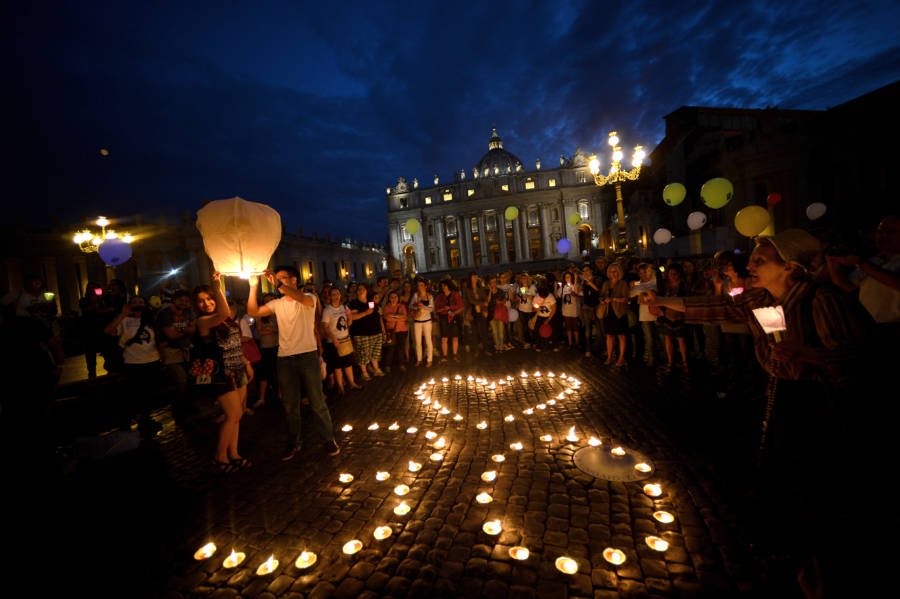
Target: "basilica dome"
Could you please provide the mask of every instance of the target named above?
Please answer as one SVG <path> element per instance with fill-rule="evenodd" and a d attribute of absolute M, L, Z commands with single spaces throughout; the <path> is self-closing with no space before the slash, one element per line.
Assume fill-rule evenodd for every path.
<path fill-rule="evenodd" d="M 476 176 L 480 177 L 500 175 L 514 172 L 522 170 L 522 163 L 515 155 L 503 149 L 503 143 L 494 127 L 488 146 L 488 152 L 482 157 L 473 170 Z"/>

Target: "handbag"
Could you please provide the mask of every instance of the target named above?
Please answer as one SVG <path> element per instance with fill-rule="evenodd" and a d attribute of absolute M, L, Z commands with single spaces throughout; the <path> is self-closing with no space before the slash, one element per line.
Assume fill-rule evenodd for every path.
<path fill-rule="evenodd" d="M 598 320 L 603 320 L 606 316 L 608 312 L 609 304 L 601 302 L 598 305 L 595 312 L 595 315 Z"/>
<path fill-rule="evenodd" d="M 338 356 L 342 357 L 349 355 L 354 352 L 352 341 L 350 337 L 343 338 L 345 339 L 336 340 L 335 346 L 337 351 Z"/>
<path fill-rule="evenodd" d="M 245 358 L 252 364 L 254 364 L 262 360 L 262 356 L 260 350 L 254 339 L 250 339 L 246 341 L 242 341 L 242 350 Z"/>

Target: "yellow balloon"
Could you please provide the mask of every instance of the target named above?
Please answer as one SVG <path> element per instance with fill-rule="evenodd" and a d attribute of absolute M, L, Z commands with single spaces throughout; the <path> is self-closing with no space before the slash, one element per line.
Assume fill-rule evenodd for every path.
<path fill-rule="evenodd" d="M 569 225 L 574 226 L 576 226 L 581 220 L 581 216 L 577 213 L 570 213 L 568 217 L 568 221 Z"/>
<path fill-rule="evenodd" d="M 515 220 L 518 216 L 519 212 L 518 208 L 514 206 L 510 206 L 505 209 L 504 215 L 507 220 L 511 221 Z"/>
<path fill-rule="evenodd" d="M 406 230 L 410 235 L 414 235 L 419 232 L 420 228 L 420 224 L 418 220 L 413 218 L 411 218 L 406 221 L 405 226 L 406 224 Z"/>
<path fill-rule="evenodd" d="M 701 188 L 701 201 L 710 208 L 717 209 L 724 207 L 732 198 L 734 193 L 733 184 L 728 180 L 720 177 L 711 179 L 704 184 Z"/>
<path fill-rule="evenodd" d="M 666 185 L 663 191 L 663 199 L 666 204 L 671 206 L 675 206 L 681 203 L 685 199 L 686 193 L 686 189 L 684 185 L 680 183 L 671 183 Z"/>
<path fill-rule="evenodd" d="M 766 209 L 760 206 L 753 205 L 742 209 L 735 215 L 735 227 L 743 236 L 752 237 L 758 235 L 769 225 L 770 220 L 769 215 Z"/>

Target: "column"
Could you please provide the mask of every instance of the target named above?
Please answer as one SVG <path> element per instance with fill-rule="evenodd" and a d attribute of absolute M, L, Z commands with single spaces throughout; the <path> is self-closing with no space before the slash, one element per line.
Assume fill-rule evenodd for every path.
<path fill-rule="evenodd" d="M 541 222 L 540 230 L 543 247 L 543 258 L 553 258 L 555 255 L 555 245 L 550 235 L 551 235 L 553 224 L 550 217 L 550 206 L 547 204 L 541 204 L 539 210 Z"/>
<path fill-rule="evenodd" d="M 474 267 L 474 258 L 472 250 L 472 233 L 471 229 L 470 216 L 466 214 L 458 216 L 462 221 L 461 233 L 459 237 L 462 256 L 461 265 L 470 268 Z"/>
<path fill-rule="evenodd" d="M 437 239 L 438 257 L 438 266 L 442 269 L 448 269 L 448 259 L 449 251 L 447 247 L 447 240 L 444 231 L 444 226 L 443 219 L 439 218 L 434 220 L 435 228 L 435 234 Z"/>
<path fill-rule="evenodd" d="M 509 264 L 506 240 L 506 221 L 504 213 L 501 212 L 496 215 L 498 226 L 499 243 L 501 255 L 500 260 L 500 264 Z"/>
<path fill-rule="evenodd" d="M 485 226 L 484 212 L 479 212 L 477 216 L 479 227 L 479 237 L 481 249 L 482 262 L 479 266 L 486 264 L 490 264 L 490 261 L 488 257 L 487 244 L 486 238 L 487 232 Z"/>
<path fill-rule="evenodd" d="M 527 213 L 528 209 L 526 205 L 525 210 L 521 210 L 517 219 L 517 226 L 519 230 L 519 245 L 520 249 L 517 257 L 518 261 L 527 261 L 531 260 L 530 254 L 527 223 Z"/>

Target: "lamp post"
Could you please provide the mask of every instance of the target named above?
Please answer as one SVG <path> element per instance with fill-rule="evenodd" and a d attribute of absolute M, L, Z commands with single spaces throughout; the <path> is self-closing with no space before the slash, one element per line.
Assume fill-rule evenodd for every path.
<path fill-rule="evenodd" d="M 614 131 L 609 133 L 608 143 L 612 148 L 612 158 L 608 174 L 604 176 L 600 174 L 600 162 L 596 155 L 592 156 L 589 162 L 590 171 L 594 178 L 595 184 L 600 187 L 610 184 L 614 184 L 616 192 L 616 200 L 618 221 L 617 226 L 617 245 L 620 250 L 628 250 L 627 230 L 625 223 L 623 200 L 621 189 L 622 183 L 635 180 L 639 177 L 642 162 L 646 154 L 641 146 L 635 146 L 634 152 L 632 156 L 632 168 L 628 170 L 623 170 L 620 165 L 624 155 L 620 146 L 618 134 Z"/>
<path fill-rule="evenodd" d="M 100 216 L 94 223 L 101 228 L 99 233 L 86 229 L 76 232 L 73 237 L 73 242 L 85 253 L 96 253 L 104 241 L 121 237 L 114 229 L 106 229 L 111 222 L 104 216 Z M 134 238 L 128 232 L 121 236 L 122 241 L 129 244 L 133 242 Z"/>

